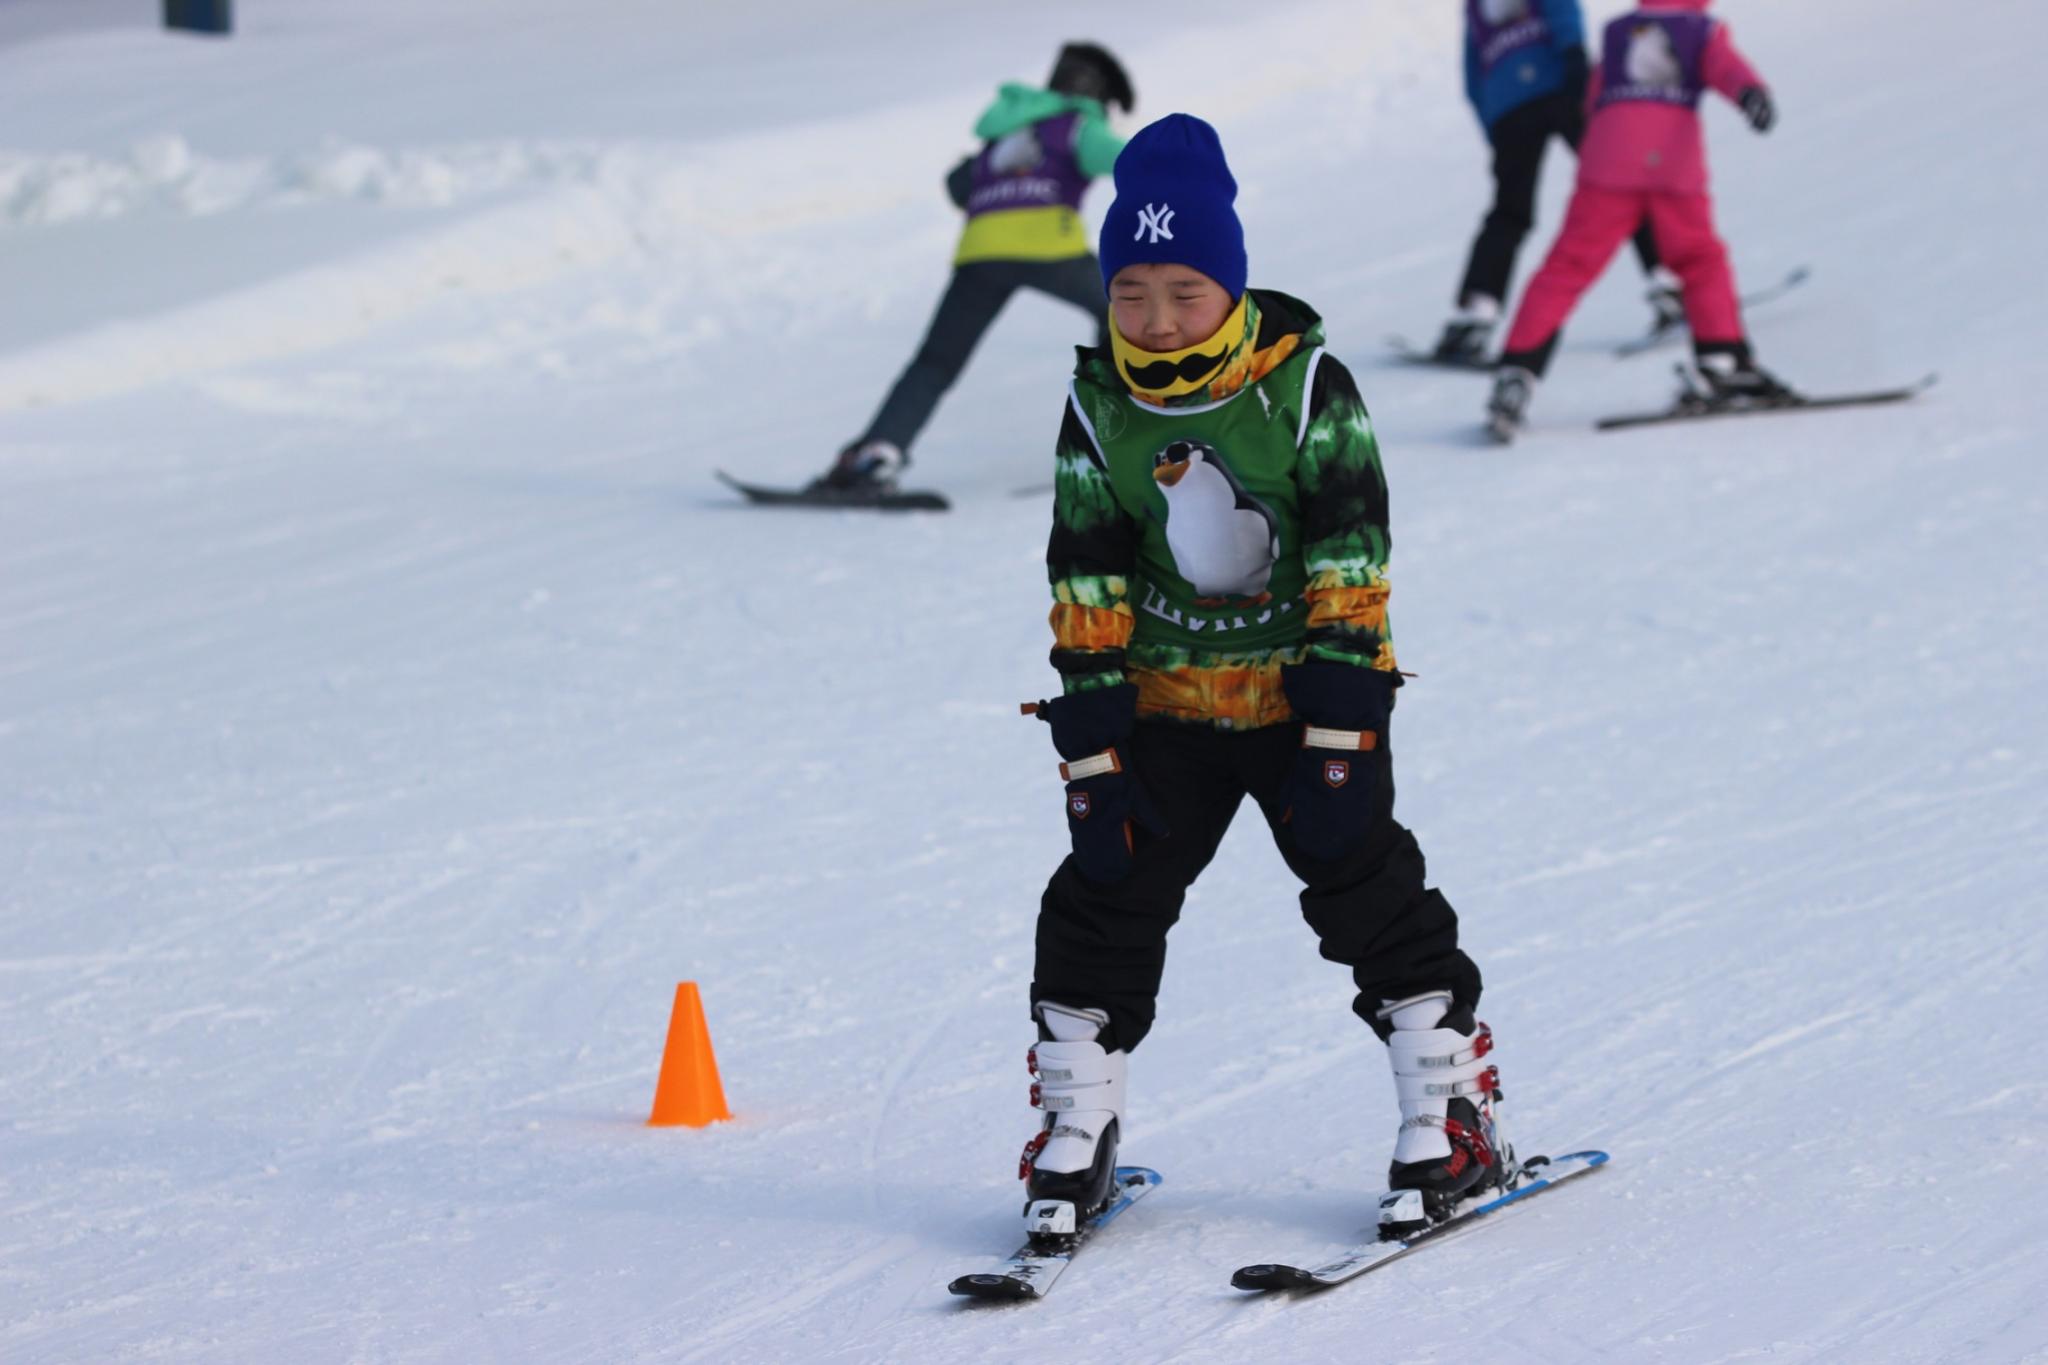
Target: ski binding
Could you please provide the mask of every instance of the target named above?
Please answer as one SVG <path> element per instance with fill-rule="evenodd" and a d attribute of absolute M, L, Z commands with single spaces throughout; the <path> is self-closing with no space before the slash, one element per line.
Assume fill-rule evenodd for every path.
<path fill-rule="evenodd" d="M 1068 1201 L 1038 1201 L 1024 1211 L 1028 1241 L 1011 1256 L 984 1272 L 959 1276 L 948 1285 L 949 1293 L 977 1300 L 1014 1301 L 1044 1298 L 1080 1249 L 1097 1233 L 1162 1182 L 1158 1172 L 1142 1167 L 1118 1166 L 1109 1201 L 1094 1217 L 1078 1220 L 1074 1206 Z"/>

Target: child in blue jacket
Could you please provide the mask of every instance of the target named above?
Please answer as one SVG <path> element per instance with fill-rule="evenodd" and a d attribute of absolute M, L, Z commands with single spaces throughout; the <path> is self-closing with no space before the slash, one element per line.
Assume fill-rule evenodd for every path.
<path fill-rule="evenodd" d="M 1578 0 L 1465 0 L 1464 89 L 1493 147 L 1494 201 L 1474 242 L 1457 297 L 1457 308 L 1435 348 L 1438 358 L 1455 362 L 1482 363 L 1506 299 L 1518 250 L 1531 227 L 1543 156 L 1553 135 L 1576 150 L 1585 130 L 1588 67 L 1584 24 Z M 1661 327 L 1682 319 L 1677 279 L 1661 267 L 1647 222 L 1634 235 L 1635 248 L 1651 285 L 1648 297 Z"/>

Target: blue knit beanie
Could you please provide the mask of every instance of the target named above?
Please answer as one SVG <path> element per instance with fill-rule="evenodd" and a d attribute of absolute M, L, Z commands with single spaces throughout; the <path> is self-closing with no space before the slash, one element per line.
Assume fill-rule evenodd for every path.
<path fill-rule="evenodd" d="M 1114 166 L 1115 197 L 1101 230 L 1099 252 L 1105 291 L 1118 270 L 1135 263 L 1176 263 L 1191 266 L 1218 282 L 1235 299 L 1243 294 L 1248 273 L 1242 229 L 1233 207 L 1237 189 L 1214 127 L 1192 115 L 1173 113 L 1141 129 L 1124 147 Z"/>

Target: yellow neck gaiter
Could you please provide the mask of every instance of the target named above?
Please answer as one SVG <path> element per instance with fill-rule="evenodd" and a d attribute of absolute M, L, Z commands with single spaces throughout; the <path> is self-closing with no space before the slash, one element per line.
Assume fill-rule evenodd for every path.
<path fill-rule="evenodd" d="M 1112 309 L 1109 331 L 1112 352 L 1119 375 L 1137 399 L 1157 405 L 1207 389 L 1247 355 L 1250 336 L 1248 307 L 1250 295 L 1248 290 L 1215 333 L 1200 343 L 1167 354 L 1144 351 L 1126 340 L 1115 325 Z"/>

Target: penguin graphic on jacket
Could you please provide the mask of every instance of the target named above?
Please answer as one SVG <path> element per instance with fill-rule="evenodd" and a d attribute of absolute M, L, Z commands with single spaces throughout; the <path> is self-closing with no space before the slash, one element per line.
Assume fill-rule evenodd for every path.
<path fill-rule="evenodd" d="M 1166 500 L 1165 533 L 1177 570 L 1205 599 L 1264 601 L 1271 572 L 1279 553 L 1277 521 L 1270 510 L 1244 490 L 1214 447 L 1202 442 L 1181 440 L 1168 444 L 1155 456 L 1153 476 Z"/>
<path fill-rule="evenodd" d="M 1654 87 L 1677 87 L 1683 83 L 1683 68 L 1673 48 L 1669 32 L 1660 24 L 1644 23 L 1631 30 L 1629 45 L 1624 58 L 1626 75 L 1631 84 Z"/>

